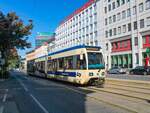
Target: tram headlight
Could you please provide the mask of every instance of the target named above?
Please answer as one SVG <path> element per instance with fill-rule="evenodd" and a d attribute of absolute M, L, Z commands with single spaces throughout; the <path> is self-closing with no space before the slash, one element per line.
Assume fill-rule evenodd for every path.
<path fill-rule="evenodd" d="M 81 77 L 81 73 L 77 73 L 77 76 Z"/>
<path fill-rule="evenodd" d="M 89 76 L 93 76 L 94 75 L 91 71 L 89 74 Z"/>

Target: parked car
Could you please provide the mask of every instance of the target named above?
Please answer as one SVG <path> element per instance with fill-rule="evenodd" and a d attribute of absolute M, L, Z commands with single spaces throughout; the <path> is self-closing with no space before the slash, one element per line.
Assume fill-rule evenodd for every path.
<path fill-rule="evenodd" d="M 107 72 L 110 74 L 125 74 L 126 72 L 126 70 L 120 67 L 113 67 Z"/>
<path fill-rule="evenodd" d="M 135 67 L 135 68 L 130 70 L 130 74 L 135 74 L 140 75 L 138 74 L 143 75 L 149 75 L 150 73 L 150 66 L 139 66 Z"/>

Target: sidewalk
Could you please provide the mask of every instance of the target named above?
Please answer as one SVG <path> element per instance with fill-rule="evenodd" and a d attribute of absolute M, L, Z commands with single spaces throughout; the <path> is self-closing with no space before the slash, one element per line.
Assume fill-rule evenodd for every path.
<path fill-rule="evenodd" d="M 10 78 L 5 80 L 3 79 L 0 80 L 0 113 L 19 113 L 17 107 L 17 106 L 13 97 L 13 95 L 12 95 L 10 90 L 8 86 L 10 85 L 9 81 L 10 82 L 12 78 L 10 76 Z"/>

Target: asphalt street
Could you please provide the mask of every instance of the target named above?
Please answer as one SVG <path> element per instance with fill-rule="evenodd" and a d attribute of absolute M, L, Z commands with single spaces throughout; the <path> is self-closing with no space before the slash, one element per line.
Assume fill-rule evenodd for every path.
<path fill-rule="evenodd" d="M 78 92 L 83 92 L 79 88 L 70 84 L 65 84 L 54 81 L 38 78 L 27 76 L 22 73 L 18 72 L 13 72 L 12 71 L 11 76 L 8 80 L 1 80 L 0 83 L 0 113 L 124 113 L 128 112 L 123 109 L 115 107 L 106 103 L 102 102 L 89 98 L 88 98 L 86 94 L 93 93 L 92 91 L 83 91 L 87 93 L 85 94 L 80 93 Z"/>

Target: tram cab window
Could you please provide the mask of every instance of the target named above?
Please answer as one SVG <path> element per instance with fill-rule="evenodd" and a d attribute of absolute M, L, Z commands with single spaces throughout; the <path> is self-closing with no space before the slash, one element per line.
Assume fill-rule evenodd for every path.
<path fill-rule="evenodd" d="M 88 55 L 88 68 L 91 69 L 96 69 L 105 68 L 104 65 L 103 57 L 101 53 L 97 53 L 89 52 Z"/>

